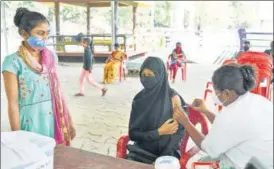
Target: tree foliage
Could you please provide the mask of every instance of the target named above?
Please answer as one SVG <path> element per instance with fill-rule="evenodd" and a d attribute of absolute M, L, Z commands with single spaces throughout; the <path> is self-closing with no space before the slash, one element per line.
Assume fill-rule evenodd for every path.
<path fill-rule="evenodd" d="M 193 2 L 195 11 L 193 16 L 192 11 L 188 12 L 181 12 L 185 17 L 185 27 L 189 27 L 195 26 L 196 29 L 200 28 L 203 29 L 207 27 L 226 28 L 251 27 L 254 22 L 256 22 L 257 14 L 254 10 L 256 7 L 256 3 L 248 7 L 247 2 L 239 1 L 201 1 Z M 173 1 L 154 1 L 154 8 L 137 8 L 136 19 L 136 28 L 150 28 L 154 25 L 156 27 L 170 27 L 172 20 L 172 7 Z M 110 6 L 105 8 L 91 8 L 91 13 L 90 17 L 91 21 L 91 29 L 102 29 L 102 32 L 109 32 L 111 25 L 111 10 Z M 65 4 L 61 4 L 60 14 L 61 22 L 70 22 L 83 25 L 86 24 L 86 8 L 82 7 Z M 17 7 L 25 7 L 35 11 L 39 11 L 43 8 L 43 12 L 48 14 L 48 19 L 52 22 L 54 19 L 55 12 L 53 7 L 44 8 L 42 3 L 31 1 L 3 1 L 6 5 L 8 11 L 7 13 L 8 17 L 13 17 Z M 133 23 L 132 7 L 119 7 L 118 10 L 119 32 L 131 32 Z M 12 19 L 7 19 L 8 25 L 12 25 Z"/>
<path fill-rule="evenodd" d="M 195 2 L 195 26 L 197 30 L 200 24 L 201 29 L 204 29 L 205 27 L 226 28 L 236 28 L 243 27 L 248 28 L 255 22 L 256 18 L 254 10 L 256 9 L 256 6 L 251 4 L 251 5 L 245 2 L 239 1 L 214 1 L 206 2 L 202 1 L 199 1 Z M 218 8 L 215 7 L 217 6 Z"/>
<path fill-rule="evenodd" d="M 169 27 L 171 23 L 171 17 L 172 3 L 169 1 L 155 1 L 154 16 L 154 26 L 159 27 Z"/>

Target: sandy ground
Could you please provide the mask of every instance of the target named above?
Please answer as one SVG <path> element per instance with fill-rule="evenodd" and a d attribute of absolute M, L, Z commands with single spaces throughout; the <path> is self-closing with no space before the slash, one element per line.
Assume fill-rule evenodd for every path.
<path fill-rule="evenodd" d="M 101 92 L 97 89 L 86 84 L 85 97 L 74 97 L 74 94 L 79 91 L 79 76 L 81 64 L 70 64 L 67 66 L 60 66 L 58 70 L 66 100 L 76 125 L 77 132 L 77 136 L 71 145 L 78 148 L 111 156 L 115 156 L 116 148 L 116 144 L 119 137 L 123 135 L 127 135 L 128 129 L 128 124 L 131 107 L 131 103 L 134 96 L 142 87 L 139 81 L 139 78 L 128 78 L 124 81 L 120 83 L 119 82 L 109 85 L 107 85 L 108 91 L 105 97 L 101 97 Z M 180 78 L 182 73 L 178 73 L 176 83 L 171 85 L 174 88 L 180 93 L 187 102 L 191 102 L 196 97 L 203 97 L 203 93 L 206 83 L 210 78 L 213 71 L 215 69 L 214 66 L 195 64 L 188 64 L 187 75 L 187 82 L 182 82 Z M 3 82 L 1 78 L 1 131 L 9 131 L 9 125 L 7 113 L 7 102 L 3 86 Z M 98 64 L 94 66 L 93 76 L 96 81 L 102 81 L 103 65 Z"/>

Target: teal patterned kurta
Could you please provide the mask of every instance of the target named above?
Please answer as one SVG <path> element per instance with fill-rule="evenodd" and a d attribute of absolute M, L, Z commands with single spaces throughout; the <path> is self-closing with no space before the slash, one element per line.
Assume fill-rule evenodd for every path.
<path fill-rule="evenodd" d="M 19 87 L 18 92 L 18 97 L 20 116 L 20 126 L 21 130 L 24 130 L 44 135 L 49 137 L 54 138 L 54 114 L 52 104 L 50 91 L 48 73 L 38 73 L 33 70 L 24 62 L 22 58 L 17 55 L 17 52 L 8 56 L 6 56 L 2 66 L 2 72 L 6 71 L 17 75 L 18 83 Z"/>

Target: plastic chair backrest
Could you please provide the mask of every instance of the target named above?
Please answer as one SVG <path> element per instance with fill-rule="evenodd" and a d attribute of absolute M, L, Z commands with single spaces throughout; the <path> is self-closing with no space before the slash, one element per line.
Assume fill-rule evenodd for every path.
<path fill-rule="evenodd" d="M 124 136 L 120 137 L 118 141 L 116 147 L 117 145 L 116 156 L 118 158 L 125 158 L 127 153 L 127 145 L 130 140 L 129 136 Z"/>
<path fill-rule="evenodd" d="M 265 97 L 270 100 L 271 99 L 270 96 L 270 91 L 271 79 L 271 75 L 269 75 L 269 72 L 267 72 L 261 71 L 258 76 L 257 79 L 257 83 L 256 88 L 251 91 L 253 93 L 259 94 Z"/>
<path fill-rule="evenodd" d="M 257 77 L 256 76 L 257 80 L 256 86 L 251 92 L 256 93 L 254 94 L 259 94 L 269 99 L 270 99 L 270 93 L 269 95 L 272 73 L 273 65 L 272 58 L 268 55 L 264 53 L 260 52 L 247 52 L 240 54 L 237 60 L 238 60 L 238 64 L 243 64 L 241 65 L 248 64 L 252 65 L 256 69 Z M 266 80 L 266 84 L 265 86 L 261 86 L 261 82 L 264 80 Z"/>
<path fill-rule="evenodd" d="M 181 148 L 180 146 L 181 154 L 182 156 L 180 161 L 181 167 L 181 169 L 187 168 L 186 167 L 186 165 L 189 159 L 199 152 L 200 149 L 196 146 L 192 147 L 190 150 L 186 151 L 188 140 L 189 142 L 189 135 L 186 131 L 186 133 L 181 143 Z M 205 135 L 207 135 L 208 131 L 208 126 L 207 121 L 204 115 L 200 113 L 201 112 L 195 110 L 191 107 L 188 107 L 188 112 L 189 112 L 188 116 L 190 121 L 193 125 L 197 125 L 199 123 L 201 126 L 202 133 Z"/>
<path fill-rule="evenodd" d="M 238 64 L 253 64 L 257 66 L 260 70 L 265 69 L 269 71 L 270 72 L 272 72 L 273 64 L 273 58 L 268 55 L 262 52 L 245 52 L 241 54 L 240 54 L 237 60 Z"/>
<path fill-rule="evenodd" d="M 237 60 L 235 59 L 227 59 L 229 60 L 225 60 L 222 64 L 223 65 L 233 64 L 237 64 Z"/>

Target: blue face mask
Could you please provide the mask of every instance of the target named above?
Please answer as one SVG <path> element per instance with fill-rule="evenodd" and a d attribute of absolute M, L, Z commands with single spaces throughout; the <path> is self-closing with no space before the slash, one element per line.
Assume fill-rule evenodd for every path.
<path fill-rule="evenodd" d="M 41 49 L 45 48 L 45 40 L 43 40 L 39 38 L 32 36 L 30 36 L 27 40 L 27 41 L 30 46 L 31 47 L 35 49 Z"/>
<path fill-rule="evenodd" d="M 151 89 L 156 86 L 157 82 L 157 79 L 156 78 L 151 76 L 152 77 L 142 77 L 140 78 L 141 82 L 145 89 Z"/>

